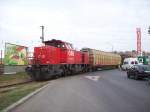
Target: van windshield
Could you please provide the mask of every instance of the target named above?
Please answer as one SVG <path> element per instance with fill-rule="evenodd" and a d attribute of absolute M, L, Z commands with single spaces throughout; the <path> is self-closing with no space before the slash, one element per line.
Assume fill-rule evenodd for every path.
<path fill-rule="evenodd" d="M 124 62 L 124 64 L 128 64 L 128 62 Z"/>
<path fill-rule="evenodd" d="M 136 62 L 135 60 L 135 64 L 138 64 L 137 60 Z"/>

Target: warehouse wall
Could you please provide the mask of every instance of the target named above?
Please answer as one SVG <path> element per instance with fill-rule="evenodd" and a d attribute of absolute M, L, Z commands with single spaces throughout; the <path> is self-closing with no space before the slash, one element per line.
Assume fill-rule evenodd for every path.
<path fill-rule="evenodd" d="M 21 72 L 25 72 L 26 65 L 24 66 L 11 66 L 5 65 L 4 68 L 4 74 L 7 73 L 5 74 L 10 73 L 14 73 Z"/>

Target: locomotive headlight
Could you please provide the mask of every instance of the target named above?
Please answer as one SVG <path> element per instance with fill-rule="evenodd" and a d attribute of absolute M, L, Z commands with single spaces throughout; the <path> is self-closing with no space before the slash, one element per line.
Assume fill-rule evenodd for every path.
<path fill-rule="evenodd" d="M 28 65 L 28 67 L 33 67 L 30 65 Z"/>
<path fill-rule="evenodd" d="M 38 58 L 45 58 L 45 57 L 44 53 L 43 55 L 38 55 Z"/>
<path fill-rule="evenodd" d="M 42 58 L 45 58 L 45 55 L 42 55 Z"/>

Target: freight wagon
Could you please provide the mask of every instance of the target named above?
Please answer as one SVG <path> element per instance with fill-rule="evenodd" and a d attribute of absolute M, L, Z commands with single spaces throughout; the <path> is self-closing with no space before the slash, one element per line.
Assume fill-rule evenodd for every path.
<path fill-rule="evenodd" d="M 34 54 L 33 61 L 32 65 L 27 67 L 26 70 L 31 77 L 36 80 L 45 80 L 49 79 L 53 77 L 60 76 L 58 77 L 63 76 L 75 74 L 83 72 L 87 72 L 92 70 L 93 71 L 98 69 L 96 68 L 102 67 L 115 66 L 120 65 L 121 61 L 121 57 L 119 55 L 111 53 L 109 53 L 101 51 L 88 48 L 85 48 L 79 51 L 75 50 L 70 43 L 59 40 L 51 39 L 53 40 L 48 41 L 44 41 L 44 46 L 35 47 L 34 50 Z"/>
<path fill-rule="evenodd" d="M 110 53 L 98 50 L 88 48 L 84 48 L 80 51 L 88 52 L 89 57 L 89 61 L 90 69 L 93 71 L 98 69 L 99 68 L 118 67 L 119 64 L 120 66 L 121 62 L 121 56 L 117 54 Z"/>

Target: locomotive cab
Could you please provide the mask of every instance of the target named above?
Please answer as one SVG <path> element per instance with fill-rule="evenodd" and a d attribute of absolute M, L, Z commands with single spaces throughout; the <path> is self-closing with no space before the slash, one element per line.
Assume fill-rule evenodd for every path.
<path fill-rule="evenodd" d="M 72 45 L 71 43 L 70 45 L 70 43 L 59 40 L 51 39 L 53 40 L 43 42 L 45 43 L 45 46 L 52 46 L 57 48 L 58 50 L 59 48 L 60 54 L 59 58 L 60 60 L 60 64 L 67 64 L 65 63 L 69 64 L 73 64 L 74 62 L 74 53 L 75 51 Z"/>

